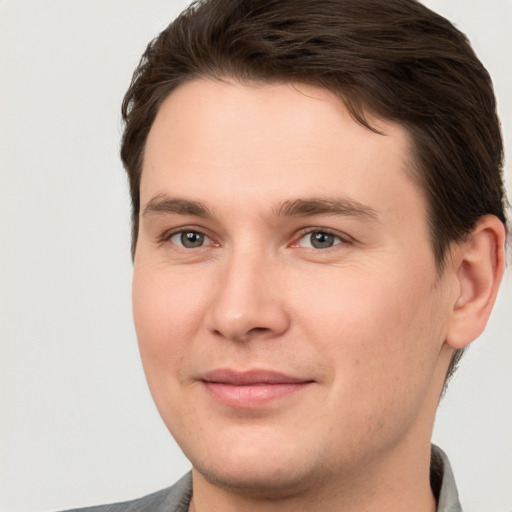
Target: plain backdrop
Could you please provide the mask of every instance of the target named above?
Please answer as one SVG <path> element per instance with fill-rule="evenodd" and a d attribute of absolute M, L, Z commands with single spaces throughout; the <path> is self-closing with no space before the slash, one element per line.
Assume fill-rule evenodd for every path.
<path fill-rule="evenodd" d="M 138 356 L 130 306 L 129 203 L 127 183 L 118 158 L 121 100 L 133 70 L 148 41 L 164 28 L 188 2 L 181 0 L 0 0 L 0 270 L 1 404 L 0 505 L 3 512 L 28 512 L 47 511 L 134 498 L 174 483 L 190 466 L 162 424 L 149 396 Z M 466 512 L 512 512 L 512 278 L 508 273 L 486 333 L 473 344 L 439 409 L 434 438 L 450 455 Z M 494 79 L 508 155 L 512 160 L 512 2 L 508 0 L 430 0 L 424 2 L 456 23 L 469 37 Z M 512 174 L 508 163 L 506 173 L 510 197 Z"/>

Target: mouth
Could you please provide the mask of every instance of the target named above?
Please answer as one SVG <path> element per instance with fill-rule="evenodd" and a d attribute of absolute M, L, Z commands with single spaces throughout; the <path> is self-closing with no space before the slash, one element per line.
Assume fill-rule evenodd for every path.
<path fill-rule="evenodd" d="M 218 402 L 226 406 L 244 409 L 251 409 L 263 407 L 271 403 L 298 393 L 315 381 L 296 377 L 273 371 L 262 370 L 237 371 L 229 369 L 218 369 L 204 374 L 199 379 L 213 398 Z"/>

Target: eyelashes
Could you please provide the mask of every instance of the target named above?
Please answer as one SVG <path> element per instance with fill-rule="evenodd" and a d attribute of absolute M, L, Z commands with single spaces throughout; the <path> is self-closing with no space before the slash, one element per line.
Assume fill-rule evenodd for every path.
<path fill-rule="evenodd" d="M 290 246 L 295 247 L 300 247 L 321 250 L 329 249 L 337 245 L 348 243 L 347 237 L 335 233 L 328 229 L 320 228 L 316 228 L 302 233 L 300 237 Z"/>
<path fill-rule="evenodd" d="M 350 244 L 354 242 L 348 235 L 339 233 L 327 228 L 309 228 L 303 230 L 288 246 L 294 248 L 303 248 L 312 249 L 320 251 L 330 249 L 336 246 Z M 184 250 L 190 250 L 199 249 L 207 247 L 220 247 L 221 245 L 203 231 L 194 227 L 184 228 L 165 233 L 161 238 L 161 242 L 168 242 L 174 246 Z"/>
<path fill-rule="evenodd" d="M 175 245 L 182 247 L 186 249 L 193 249 L 204 246 L 206 242 L 206 244 L 211 245 L 212 241 L 207 235 L 199 231 L 189 229 L 177 232 L 171 235 L 168 240 Z"/>
<path fill-rule="evenodd" d="M 195 227 L 181 227 L 166 232 L 159 238 L 158 242 L 162 244 L 167 244 L 185 250 L 189 250 L 198 249 L 210 246 L 213 247 L 219 247 L 222 245 L 216 241 L 202 229 Z"/>

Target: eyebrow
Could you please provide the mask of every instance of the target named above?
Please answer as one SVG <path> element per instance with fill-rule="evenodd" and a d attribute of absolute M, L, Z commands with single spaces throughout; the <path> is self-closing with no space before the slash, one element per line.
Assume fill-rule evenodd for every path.
<path fill-rule="evenodd" d="M 211 217 L 211 213 L 203 203 L 186 199 L 169 197 L 163 194 L 161 194 L 152 198 L 145 206 L 142 213 L 144 217 L 148 216 L 152 214 L 163 213 L 186 215 L 190 215 L 202 217 Z"/>
<path fill-rule="evenodd" d="M 286 201 L 275 209 L 275 216 L 285 216 L 298 217 L 330 214 L 343 216 L 360 217 L 367 220 L 380 221 L 376 210 L 369 206 L 351 199 L 342 197 L 337 197 L 333 198 L 322 198 L 298 199 Z"/>
<path fill-rule="evenodd" d="M 288 200 L 273 208 L 273 212 L 276 217 L 303 217 L 319 215 L 334 215 L 358 217 L 368 220 L 380 221 L 376 211 L 370 206 L 348 198 L 336 197 L 334 198 L 316 198 Z M 170 197 L 163 193 L 152 198 L 145 206 L 142 213 L 144 217 L 154 214 L 163 213 L 183 215 L 191 215 L 201 217 L 213 217 L 210 211 L 202 202 Z"/>

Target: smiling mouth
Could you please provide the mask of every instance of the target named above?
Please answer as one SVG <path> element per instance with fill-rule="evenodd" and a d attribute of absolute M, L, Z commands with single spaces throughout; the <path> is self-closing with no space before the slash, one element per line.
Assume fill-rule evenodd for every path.
<path fill-rule="evenodd" d="M 263 370 L 253 370 L 240 372 L 229 369 L 220 369 L 205 373 L 200 379 L 210 395 L 218 402 L 225 406 L 243 409 L 250 409 L 263 407 L 277 400 L 282 399 L 303 390 L 315 381 L 311 380 L 289 376 L 278 372 Z"/>

